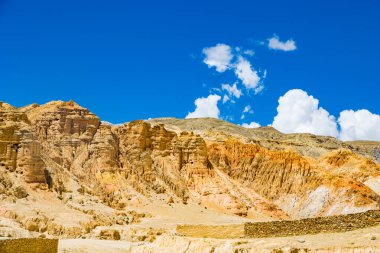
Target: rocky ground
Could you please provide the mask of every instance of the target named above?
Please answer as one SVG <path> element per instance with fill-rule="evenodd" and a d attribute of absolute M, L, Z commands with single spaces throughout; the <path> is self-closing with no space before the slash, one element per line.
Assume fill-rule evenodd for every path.
<path fill-rule="evenodd" d="M 78 252 L 82 253 L 97 252 L 167 252 L 189 253 L 192 252 L 196 253 L 201 252 L 209 253 L 214 252 L 244 252 L 277 253 L 295 253 L 293 252 L 306 253 L 375 253 L 380 252 L 380 227 L 378 226 L 342 233 L 337 233 L 271 238 L 245 239 L 212 239 L 183 237 L 172 235 L 167 235 L 159 236 L 154 242 L 138 242 L 116 241 L 92 240 L 71 239 L 67 240 L 60 240 L 59 245 L 59 252 Z"/>

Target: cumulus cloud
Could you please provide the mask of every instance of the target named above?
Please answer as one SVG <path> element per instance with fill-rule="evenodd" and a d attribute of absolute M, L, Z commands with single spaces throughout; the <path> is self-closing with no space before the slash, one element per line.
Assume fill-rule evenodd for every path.
<path fill-rule="evenodd" d="M 290 39 L 284 42 L 280 41 L 279 37 L 275 35 L 273 37 L 268 40 L 269 41 L 268 46 L 269 48 L 274 50 L 289 51 L 293 51 L 297 49 L 295 42 L 293 39 Z"/>
<path fill-rule="evenodd" d="M 285 95 L 281 96 L 278 101 L 277 114 L 274 119 L 272 126 L 285 133 L 310 133 L 320 135 L 325 135 L 337 137 L 338 133 L 337 124 L 334 116 L 330 115 L 326 110 L 319 106 L 319 100 L 309 95 L 305 91 L 298 89 L 294 89 L 288 91 Z"/>
<path fill-rule="evenodd" d="M 219 118 L 220 114 L 220 111 L 218 107 L 218 101 L 222 98 L 218 95 L 211 94 L 207 97 L 197 98 L 194 103 L 196 107 L 194 111 L 195 112 L 191 112 L 185 117 L 188 118 L 204 118 L 206 117 Z"/>
<path fill-rule="evenodd" d="M 252 123 L 247 124 L 249 123 L 244 123 L 240 126 L 247 128 L 255 128 L 260 127 L 260 124 L 255 122 L 250 122 Z"/>
<path fill-rule="evenodd" d="M 239 57 L 235 67 L 235 73 L 237 77 L 241 80 L 246 89 L 254 89 L 254 90 L 260 87 L 260 78 L 258 75 L 257 71 L 254 70 L 251 65 L 249 61 L 247 61 L 244 57 L 240 56 Z"/>
<path fill-rule="evenodd" d="M 222 84 L 222 90 L 226 91 L 228 95 L 229 96 L 233 96 L 237 98 L 240 98 L 241 94 L 242 96 L 242 92 L 239 88 L 238 90 L 237 86 L 235 82 L 233 85 L 226 84 Z"/>
<path fill-rule="evenodd" d="M 367 110 L 362 109 L 357 111 L 349 110 L 345 110 L 341 112 L 338 120 L 341 129 L 340 138 L 345 141 L 354 140 L 375 140 L 380 141 L 380 115 L 374 114 Z"/>
<path fill-rule="evenodd" d="M 217 46 L 204 48 L 202 52 L 206 56 L 204 60 L 204 63 L 208 65 L 209 68 L 215 67 L 218 72 L 223 72 L 227 70 L 233 57 L 232 51 L 230 46 L 225 44 L 218 44 L 216 45 Z"/>
<path fill-rule="evenodd" d="M 309 95 L 304 90 L 295 89 L 289 91 L 279 98 L 277 110 L 277 114 L 274 119 L 272 126 L 285 133 L 311 133 L 319 135 L 325 135 L 337 137 L 344 141 L 357 140 L 373 140 L 380 141 L 380 116 L 364 109 L 355 111 L 353 110 L 345 110 L 341 112 L 337 121 L 334 116 L 329 114 L 326 110 L 319 106 L 319 100 Z"/>
<path fill-rule="evenodd" d="M 233 71 L 238 79 L 239 79 L 247 90 L 254 90 L 255 94 L 257 94 L 262 91 L 264 87 L 262 83 L 261 79 L 257 71 L 252 67 L 251 62 L 246 59 L 243 55 L 252 56 L 254 55 L 254 51 L 250 49 L 243 50 L 239 47 L 232 48 L 231 46 L 224 44 L 220 43 L 215 46 L 204 48 L 202 52 L 205 56 L 203 63 L 204 62 L 210 68 L 215 67 L 218 72 L 222 73 L 229 69 Z M 231 94 L 228 94 L 229 98 L 231 98 Z M 264 74 L 266 75 L 266 71 Z"/>
<path fill-rule="evenodd" d="M 188 114 L 187 117 L 219 117 L 220 112 L 217 104 L 220 99 L 222 106 L 228 102 L 228 104 L 235 104 L 238 99 L 242 97 L 244 93 L 251 94 L 252 91 L 256 94 L 260 93 L 264 88 L 263 82 L 266 76 L 267 72 L 266 70 L 261 71 L 260 69 L 257 70 L 253 67 L 252 62 L 248 57 L 254 56 L 255 52 L 251 49 L 246 49 L 242 47 L 233 47 L 229 45 L 221 43 L 219 43 L 214 46 L 203 48 L 202 52 L 204 56 L 203 62 L 210 68 L 215 68 L 217 72 L 224 73 L 222 72 L 230 71 L 230 73 L 234 73 L 234 80 L 232 85 L 228 84 L 222 84 L 220 88 L 211 88 L 209 93 L 219 97 L 218 101 L 212 100 L 210 96 L 206 98 L 200 98 L 196 100 L 197 106 L 195 111 Z M 206 103 L 208 107 L 213 108 L 212 110 L 211 116 L 206 108 Z M 246 117 L 243 115 L 251 112 L 243 112 L 241 119 L 242 118 Z M 215 106 L 211 106 L 211 101 L 212 101 Z"/>

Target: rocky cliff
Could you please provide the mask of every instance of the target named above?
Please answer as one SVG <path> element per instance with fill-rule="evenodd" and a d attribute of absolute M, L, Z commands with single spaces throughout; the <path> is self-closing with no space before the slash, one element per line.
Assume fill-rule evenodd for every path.
<path fill-rule="evenodd" d="M 95 114 L 73 102 L 54 101 L 43 105 L 35 104 L 19 108 L 13 107 L 5 103 L 0 103 L 0 191 L 3 203 L 11 201 L 7 188 L 23 187 L 27 196 L 55 196 L 64 205 L 84 212 L 83 201 L 89 201 L 95 206 L 101 204 L 113 210 L 126 210 L 142 203 L 148 203 L 158 199 L 163 206 L 178 203 L 210 209 L 220 213 L 231 214 L 258 220 L 282 220 L 354 213 L 379 208 L 380 166 L 377 160 L 376 145 L 368 146 L 342 142 L 334 138 L 307 134 L 283 134 L 270 127 L 248 129 L 215 119 L 190 119 L 182 120 L 169 118 L 130 122 L 122 125 L 113 125 L 102 122 Z M 92 220 L 97 215 L 92 210 Z M 21 201 L 32 201 L 27 198 Z"/>
<path fill-rule="evenodd" d="M 31 124 L 26 114 L 7 104 L 0 102 L 0 164 L 1 168 L 14 173 L 23 174 L 25 181 L 29 183 L 46 183 L 44 171 L 45 169 L 45 165 L 39 154 L 39 144 L 31 126 Z"/>

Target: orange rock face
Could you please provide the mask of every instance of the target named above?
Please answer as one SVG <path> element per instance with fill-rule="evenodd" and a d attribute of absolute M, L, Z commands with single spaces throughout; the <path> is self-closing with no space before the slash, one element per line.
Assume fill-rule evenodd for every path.
<path fill-rule="evenodd" d="M 358 210 L 364 206 L 369 205 L 363 208 L 376 208 L 376 203 L 379 199 L 378 195 L 373 192 L 366 186 L 359 182 L 354 182 L 353 178 L 342 174 L 334 175 L 328 170 L 322 166 L 314 158 L 306 158 L 293 151 L 277 151 L 268 150 L 259 146 L 250 144 L 244 144 L 237 141 L 231 140 L 221 144 L 209 144 L 209 158 L 214 167 L 223 170 L 227 175 L 236 180 L 246 187 L 252 189 L 259 194 L 267 198 L 275 203 L 282 209 L 296 218 L 327 215 Z M 289 201 L 293 204 L 289 207 Z"/>

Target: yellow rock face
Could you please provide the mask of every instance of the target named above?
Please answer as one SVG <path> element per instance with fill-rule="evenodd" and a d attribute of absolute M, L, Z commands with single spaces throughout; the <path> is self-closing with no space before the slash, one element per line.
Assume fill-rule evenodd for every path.
<path fill-rule="evenodd" d="M 27 115 L 8 105 L 0 104 L 0 167 L 6 170 L 17 173 L 23 173 L 26 182 L 33 183 L 46 183 L 44 173 L 45 165 L 39 154 L 39 144 L 36 139 L 36 136 L 33 131 L 29 121 Z"/>

